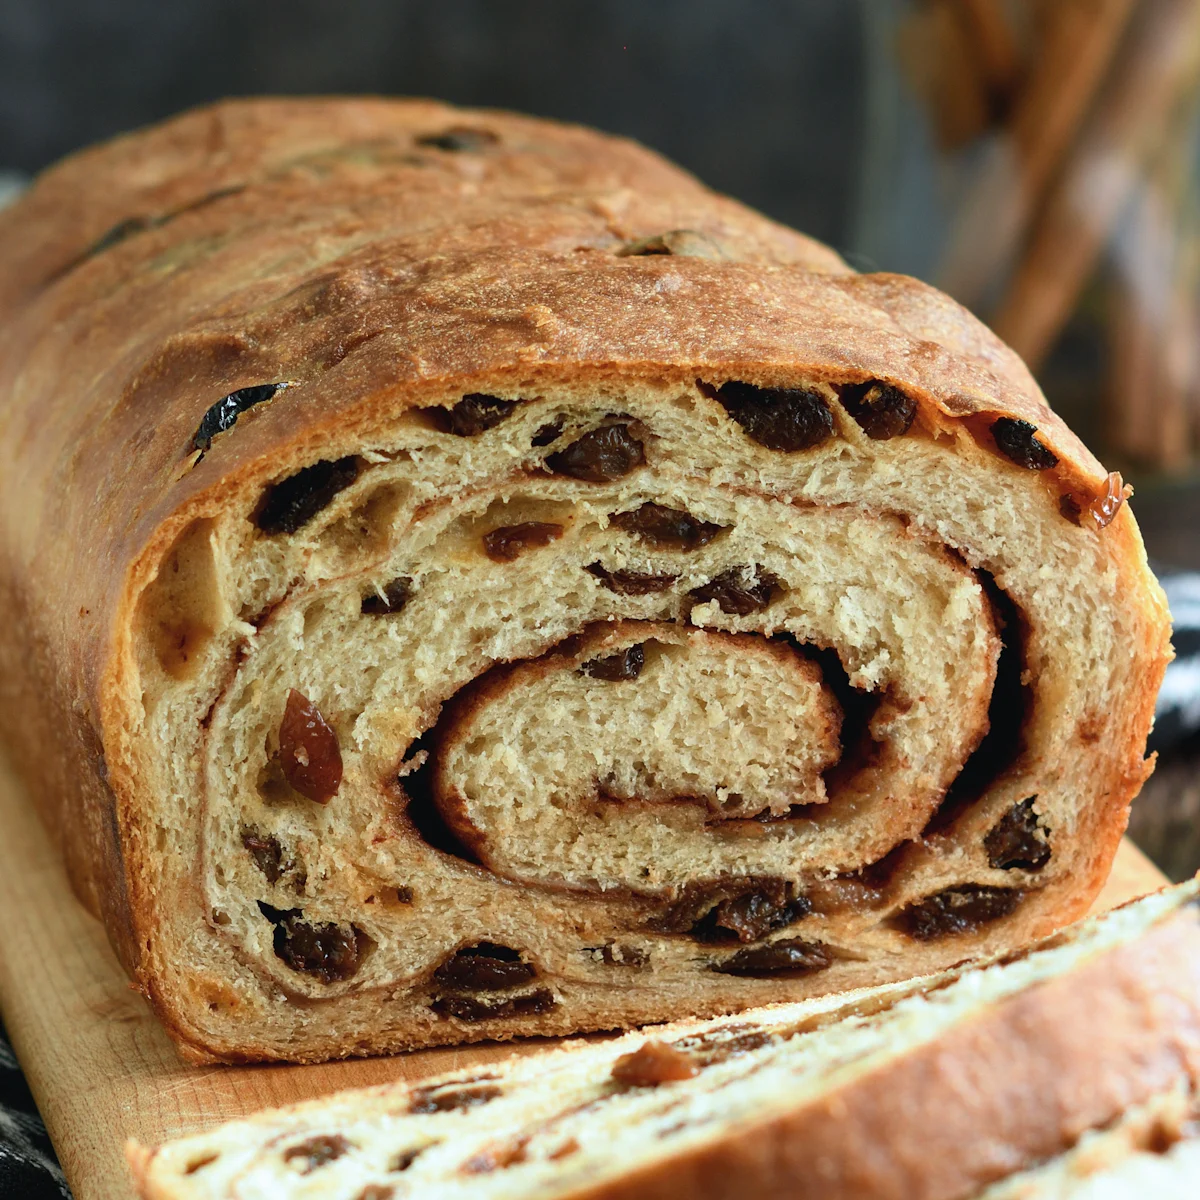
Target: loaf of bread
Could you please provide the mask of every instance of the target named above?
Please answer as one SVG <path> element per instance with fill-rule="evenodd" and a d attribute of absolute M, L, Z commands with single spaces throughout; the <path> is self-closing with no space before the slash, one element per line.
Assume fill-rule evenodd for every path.
<path fill-rule="evenodd" d="M 1103 882 L 1146 767 L 1143 748 L 1168 650 L 1167 614 L 1121 486 L 1057 419 L 1016 357 L 947 297 L 907 277 L 852 274 L 832 251 L 745 210 L 631 143 L 545 122 L 410 101 L 284 100 L 219 104 L 78 155 L 47 172 L 0 221 L 0 600 L 0 711 L 7 740 L 62 845 L 72 879 L 184 1052 L 195 1058 L 307 1060 L 485 1038 L 616 1028 L 879 984 L 1029 941 L 1082 914 Z"/>
<path fill-rule="evenodd" d="M 1055 936 L 1031 951 L 919 981 L 745 1013 L 738 1017 L 648 1030 L 599 1045 L 581 1045 L 421 1082 L 356 1091 L 252 1117 L 153 1149 L 132 1146 L 129 1155 L 142 1195 L 150 1200 L 221 1200 L 268 1196 L 339 1200 L 474 1200 L 739 1200 L 744 1197 L 814 1200 L 965 1200 L 993 1182 L 1070 1150 L 1085 1131 L 1107 1127 L 1135 1107 L 1151 1105 L 1165 1129 L 1164 1094 L 1189 1095 L 1200 1076 L 1200 925 L 1196 882 L 1170 889 Z"/>

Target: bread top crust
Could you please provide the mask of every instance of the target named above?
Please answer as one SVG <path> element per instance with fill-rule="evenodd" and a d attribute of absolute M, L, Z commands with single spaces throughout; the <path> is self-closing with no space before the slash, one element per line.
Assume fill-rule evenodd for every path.
<path fill-rule="evenodd" d="M 642 147 L 579 128 L 421 101 L 266 100 L 224 102 L 80 154 L 47 172 L 18 204 L 0 215 L 0 259 L 12 265 L 0 289 L 0 395 L 5 397 L 0 455 L 0 571 L 45 635 L 47 676 L 101 738 L 100 775 L 132 777 L 122 750 L 134 677 L 127 622 L 136 599 L 180 529 L 195 517 L 252 504 L 258 488 L 316 459 L 351 453 L 366 433 L 395 424 L 409 410 L 472 392 L 519 394 L 556 382 L 740 380 L 769 387 L 806 379 L 891 381 L 915 399 L 926 430 L 973 437 L 995 454 L 986 427 L 998 415 L 1029 421 L 1060 459 L 1047 484 L 1091 498 L 1104 489 L 1104 469 L 1048 407 L 1021 360 L 964 310 L 929 286 L 896 275 L 853 275 L 832 251 L 707 190 Z M 1149 577 L 1135 524 L 1124 508 L 1101 536 L 1161 638 L 1147 658 L 1166 655 L 1166 607 Z M 244 415 L 198 462 L 188 446 L 207 409 L 238 388 L 286 380 L 295 385 Z M 619 254 L 631 244 L 673 230 L 699 231 L 704 254 Z M 421 140 L 474 130 L 477 147 L 454 151 Z"/>

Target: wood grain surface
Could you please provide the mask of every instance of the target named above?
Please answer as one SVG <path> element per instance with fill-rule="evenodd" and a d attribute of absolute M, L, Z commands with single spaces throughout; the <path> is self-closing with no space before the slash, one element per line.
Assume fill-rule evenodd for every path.
<path fill-rule="evenodd" d="M 415 1078 L 556 1044 L 549 1040 L 493 1044 L 315 1066 L 195 1067 L 181 1061 L 140 996 L 129 988 L 98 923 L 75 901 L 47 836 L 5 762 L 0 757 L 0 909 L 4 914 L 4 934 L 0 948 L 0 1011 L 77 1200 L 130 1200 L 132 1191 L 122 1148 L 127 1137 L 154 1143 L 263 1108 L 313 1098 L 342 1088 Z M 1165 878 L 1131 843 L 1124 843 L 1097 908 L 1108 907 L 1161 886 Z"/>

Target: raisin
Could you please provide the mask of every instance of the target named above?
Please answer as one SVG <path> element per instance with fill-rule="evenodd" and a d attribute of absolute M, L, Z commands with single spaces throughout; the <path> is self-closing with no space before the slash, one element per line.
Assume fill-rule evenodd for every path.
<path fill-rule="evenodd" d="M 681 897 L 653 922 L 651 927 L 659 932 L 686 933 L 703 941 L 737 940 L 744 943 L 754 941 L 807 915 L 813 909 L 806 896 L 797 892 L 794 884 L 780 879 L 751 878 L 713 884 L 697 883 L 688 886 Z"/>
<path fill-rule="evenodd" d="M 724 408 L 730 417 L 739 424 L 752 440 L 772 450 L 792 452 L 814 448 L 834 435 L 833 414 L 824 396 L 817 392 L 804 389 L 764 388 L 731 380 L 714 390 L 706 389 Z"/>
<path fill-rule="evenodd" d="M 425 1114 L 439 1112 L 461 1111 L 482 1105 L 502 1095 L 502 1089 L 495 1086 L 474 1087 L 449 1090 L 437 1085 L 415 1089 L 411 1095 L 409 1112 L 415 1114 Z"/>
<path fill-rule="evenodd" d="M 671 1046 L 653 1039 L 645 1042 L 636 1051 L 623 1055 L 616 1059 L 611 1070 L 611 1077 L 614 1082 L 630 1087 L 656 1087 L 664 1083 L 681 1081 L 694 1077 L 698 1072 L 697 1066 L 683 1053 Z"/>
<path fill-rule="evenodd" d="M 459 1169 L 462 1173 L 471 1175 L 488 1173 L 525 1161 L 525 1151 L 531 1135 L 527 1135 L 491 1143 L 463 1162 Z"/>
<path fill-rule="evenodd" d="M 543 1014 L 552 1010 L 558 1003 L 548 989 L 540 989 L 532 993 L 503 1000 L 483 1001 L 472 998 L 456 996 L 438 997 L 431 1005 L 432 1010 L 440 1016 L 452 1017 L 465 1022 L 475 1022 L 515 1016 Z"/>
<path fill-rule="evenodd" d="M 531 439 L 531 445 L 540 447 L 551 444 L 561 435 L 563 428 L 563 418 L 559 417 L 552 421 L 544 424 L 537 429 Z"/>
<path fill-rule="evenodd" d="M 481 393 L 473 393 L 465 396 L 451 408 L 433 407 L 424 410 L 440 430 L 461 437 L 473 437 L 499 424 L 509 417 L 520 401 L 507 400 Z"/>
<path fill-rule="evenodd" d="M 243 846 L 250 854 L 258 868 L 270 884 L 275 884 L 284 874 L 282 846 L 274 835 L 264 835 L 256 828 L 243 829 L 241 838 Z"/>
<path fill-rule="evenodd" d="M 1021 890 L 969 884 L 947 889 L 909 905 L 896 918 L 897 926 L 918 940 L 931 940 L 941 937 L 973 933 L 983 924 L 1005 917 L 1014 911 L 1024 894 Z"/>
<path fill-rule="evenodd" d="M 412 578 L 402 576 L 393 579 L 386 584 L 381 595 L 375 591 L 362 598 L 360 608 L 361 614 L 375 616 L 396 614 L 403 610 L 412 594 Z"/>
<path fill-rule="evenodd" d="M 622 530 L 636 535 L 655 547 L 691 551 L 706 545 L 728 527 L 718 524 L 699 520 L 683 510 L 648 502 L 633 510 L 615 514 L 610 519 L 612 524 Z"/>
<path fill-rule="evenodd" d="M 750 1052 L 777 1040 L 775 1036 L 761 1029 L 745 1023 L 737 1023 L 709 1029 L 702 1033 L 686 1036 L 671 1044 L 676 1048 L 691 1054 L 703 1067 L 721 1062 L 731 1057 Z"/>
<path fill-rule="evenodd" d="M 1082 506 L 1079 501 L 1073 496 L 1069 494 L 1062 494 L 1059 501 L 1059 509 L 1062 516 L 1075 525 L 1081 525 Z"/>
<path fill-rule="evenodd" d="M 641 948 L 624 944 L 610 942 L 590 953 L 598 952 L 602 962 L 610 966 L 626 966 L 634 968 L 644 967 L 649 961 L 649 954 Z"/>
<path fill-rule="evenodd" d="M 421 1146 L 399 1152 L 392 1158 L 388 1166 L 390 1172 L 399 1173 L 408 1169 L 416 1159 L 427 1147 Z"/>
<path fill-rule="evenodd" d="M 764 946 L 743 949 L 725 961 L 713 965 L 711 969 L 720 973 L 744 976 L 772 975 L 780 973 L 810 973 L 828 968 L 831 964 L 831 958 L 826 947 L 819 943 L 808 942 L 800 939 L 787 939 Z"/>
<path fill-rule="evenodd" d="M 840 386 L 837 390 L 842 405 L 872 440 L 887 440 L 907 433 L 913 423 L 917 407 L 915 400 L 896 387 L 877 380 L 872 380 L 861 384 Z"/>
<path fill-rule="evenodd" d="M 290 386 L 289 382 L 277 382 L 246 387 L 230 393 L 207 410 L 188 445 L 188 451 L 208 452 L 215 437 L 233 427 L 242 413 L 274 397 L 276 393 Z"/>
<path fill-rule="evenodd" d="M 627 424 L 614 424 L 597 429 L 583 435 L 563 450 L 548 456 L 545 463 L 556 473 L 588 482 L 603 483 L 622 478 L 645 462 L 643 443 L 632 435 Z"/>
<path fill-rule="evenodd" d="M 336 735 L 315 705 L 294 688 L 289 693 L 279 732 L 279 764 L 285 778 L 294 790 L 318 803 L 325 804 L 336 794 L 342 780 L 343 766 Z"/>
<path fill-rule="evenodd" d="M 1036 796 L 1023 800 L 1007 812 L 985 838 L 984 844 L 992 868 L 1006 870 L 1016 868 L 1038 870 L 1050 859 L 1051 851 L 1045 832 L 1038 825 L 1038 817 L 1033 808 Z"/>
<path fill-rule="evenodd" d="M 336 460 L 323 460 L 301 470 L 266 489 L 253 518 L 258 528 L 268 536 L 296 532 L 331 503 L 337 494 L 356 481 L 360 472 L 359 459 L 352 455 Z"/>
<path fill-rule="evenodd" d="M 614 655 L 596 658 L 585 662 L 579 668 L 581 672 L 593 678 L 608 681 L 632 680 L 638 678 L 644 666 L 645 659 L 644 648 L 642 644 L 629 647 Z"/>
<path fill-rule="evenodd" d="M 589 573 L 599 580 L 609 590 L 622 595 L 644 595 L 669 590 L 678 579 L 678 575 L 647 573 L 621 569 L 613 571 L 607 570 L 600 562 L 594 562 L 583 568 Z"/>
<path fill-rule="evenodd" d="M 780 582 L 774 575 L 758 567 L 736 566 L 724 572 L 691 591 L 689 595 L 698 603 L 716 601 L 722 612 L 731 615 L 745 616 L 768 607 L 780 589 Z"/>
<path fill-rule="evenodd" d="M 289 1163 L 302 1159 L 302 1173 L 306 1174 L 339 1158 L 352 1148 L 347 1139 L 339 1134 L 313 1136 L 312 1137 L 287 1149 L 283 1155 L 283 1160 Z"/>
<path fill-rule="evenodd" d="M 520 952 L 510 948 L 486 941 L 461 949 L 438 968 L 434 976 L 438 983 L 453 990 L 473 991 L 506 990 L 520 986 L 535 977 L 536 971 L 532 965 L 523 961 Z"/>
<path fill-rule="evenodd" d="M 463 126 L 454 126 L 440 133 L 424 135 L 416 138 L 417 145 L 453 152 L 480 152 L 499 142 L 499 136 L 490 130 Z"/>
<path fill-rule="evenodd" d="M 1000 417 L 989 426 L 996 445 L 1011 461 L 1026 469 L 1040 471 L 1049 469 L 1057 465 L 1059 459 L 1051 450 L 1035 437 L 1037 426 L 1020 419 Z"/>
<path fill-rule="evenodd" d="M 628 242 L 615 252 L 618 257 L 667 255 L 720 259 L 726 257 L 719 244 L 711 237 L 695 230 L 679 229 Z"/>
<path fill-rule="evenodd" d="M 312 975 L 326 984 L 351 978 L 359 968 L 365 935 L 354 925 L 348 929 L 335 923 L 311 924 L 300 919 L 302 915 L 299 910 L 279 910 L 259 901 L 259 909 L 275 926 L 273 945 L 275 954 L 292 970 Z"/>
<path fill-rule="evenodd" d="M 358 1194 L 355 1200 L 393 1200 L 396 1190 L 390 1185 L 372 1184 L 365 1187 Z"/>
<path fill-rule="evenodd" d="M 563 526 L 545 522 L 525 522 L 515 525 L 498 528 L 483 536 L 483 544 L 486 555 L 495 562 L 512 562 L 530 548 L 543 547 L 563 536 Z"/>

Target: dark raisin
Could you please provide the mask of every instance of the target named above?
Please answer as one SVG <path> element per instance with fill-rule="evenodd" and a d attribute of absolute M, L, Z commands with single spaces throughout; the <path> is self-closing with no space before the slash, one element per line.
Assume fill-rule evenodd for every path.
<path fill-rule="evenodd" d="M 355 926 L 346 927 L 333 923 L 312 924 L 301 920 L 299 910 L 276 910 L 260 903 L 259 907 L 275 925 L 273 944 L 275 954 L 292 970 L 311 975 L 326 984 L 351 978 L 359 968 L 365 935 Z"/>
<path fill-rule="evenodd" d="M 399 1152 L 392 1158 L 388 1166 L 390 1172 L 400 1173 L 408 1169 L 417 1158 L 427 1147 L 421 1146 Z"/>
<path fill-rule="evenodd" d="M 1037 796 L 1022 801 L 1009 810 L 986 836 L 984 843 L 992 868 L 1005 870 L 1019 868 L 1038 871 L 1050 859 L 1051 851 L 1045 832 L 1040 826 L 1033 806 Z"/>
<path fill-rule="evenodd" d="M 629 1087 L 657 1087 L 664 1083 L 675 1082 L 693 1078 L 698 1072 L 698 1067 L 688 1056 L 674 1047 L 654 1039 L 644 1042 L 637 1050 L 616 1058 L 611 1070 L 611 1077 L 614 1082 Z"/>
<path fill-rule="evenodd" d="M 841 386 L 837 390 L 842 405 L 872 440 L 887 440 L 907 433 L 915 417 L 917 406 L 915 400 L 896 387 L 877 380 L 872 380 L 865 383 Z"/>
<path fill-rule="evenodd" d="M 512 562 L 530 548 L 543 547 L 563 536 L 563 526 L 545 522 L 525 522 L 515 525 L 498 528 L 485 535 L 482 540 L 486 555 L 495 562 Z"/>
<path fill-rule="evenodd" d="M 896 924 L 909 935 L 920 940 L 932 940 L 940 937 L 973 933 L 982 925 L 1009 915 L 1014 911 L 1024 894 L 1021 890 L 969 884 L 947 889 L 907 906 L 896 918 Z"/>
<path fill-rule="evenodd" d="M 440 133 L 420 136 L 416 140 L 417 145 L 453 152 L 480 152 L 499 142 L 499 136 L 490 130 L 463 126 L 454 126 Z"/>
<path fill-rule="evenodd" d="M 437 968 L 434 978 L 443 986 L 454 990 L 471 991 L 505 990 L 521 986 L 536 976 L 536 970 L 532 965 L 522 960 L 521 954 L 514 949 L 488 942 L 481 942 L 476 945 L 463 948 Z"/>
<path fill-rule="evenodd" d="M 424 410 L 440 430 L 462 437 L 475 436 L 499 424 L 509 417 L 520 401 L 507 400 L 481 393 L 473 393 L 465 396 L 451 408 L 433 407 Z"/>
<path fill-rule="evenodd" d="M 780 589 L 780 582 L 774 575 L 758 567 L 736 566 L 724 572 L 691 591 L 689 595 L 697 603 L 715 601 L 723 612 L 730 615 L 745 616 L 768 607 Z"/>
<path fill-rule="evenodd" d="M 563 450 L 547 457 L 546 464 L 556 473 L 585 481 L 601 483 L 623 478 L 645 461 L 643 443 L 632 435 L 627 424 L 614 424 L 594 430 L 583 435 Z"/>
<path fill-rule="evenodd" d="M 711 236 L 694 230 L 679 229 L 629 242 L 615 252 L 619 257 L 665 255 L 719 259 L 726 257 L 720 246 Z"/>
<path fill-rule="evenodd" d="M 213 438 L 233 427 L 239 416 L 250 408 L 269 400 L 279 391 L 289 386 L 288 382 L 277 382 L 247 387 L 234 391 L 210 407 L 204 415 L 188 446 L 188 452 L 198 450 L 206 452 L 210 449 Z"/>
<path fill-rule="evenodd" d="M 594 562 L 583 568 L 614 593 L 625 595 L 644 595 L 669 590 L 678 579 L 678 575 L 648 573 L 626 570 L 609 571 L 600 562 Z"/>
<path fill-rule="evenodd" d="M 383 595 L 373 592 L 362 598 L 360 608 L 361 614 L 376 616 L 396 614 L 403 610 L 412 594 L 412 578 L 402 576 L 393 579 L 386 584 L 383 590 Z"/>
<path fill-rule="evenodd" d="M 752 440 L 772 450 L 791 452 L 810 449 L 834 436 L 833 414 L 825 397 L 817 392 L 803 389 L 763 388 L 737 381 L 729 381 L 711 393 Z"/>
<path fill-rule="evenodd" d="M 464 996 L 448 996 L 436 998 L 430 1008 L 441 1017 L 452 1017 L 465 1022 L 475 1022 L 515 1016 L 543 1014 L 552 1010 L 558 1003 L 548 989 L 540 989 L 527 995 L 501 1000 L 484 1001 Z"/>
<path fill-rule="evenodd" d="M 1075 525 L 1081 525 L 1082 507 L 1079 501 L 1073 496 L 1069 494 L 1062 494 L 1059 501 L 1059 509 L 1062 516 Z"/>
<path fill-rule="evenodd" d="M 424 1114 L 439 1112 L 460 1111 L 480 1106 L 502 1095 L 502 1089 L 495 1086 L 448 1089 L 443 1086 L 434 1085 L 415 1089 L 411 1094 L 409 1113 Z"/>
<path fill-rule="evenodd" d="M 332 502 L 333 498 L 357 479 L 360 471 L 359 459 L 353 455 L 336 460 L 322 460 L 267 488 L 253 518 L 258 528 L 269 536 L 296 532 Z"/>
<path fill-rule="evenodd" d="M 703 941 L 737 940 L 744 943 L 754 941 L 807 915 L 812 911 L 811 903 L 788 880 L 751 878 L 714 883 L 693 883 L 650 925 L 655 931 L 669 933 L 686 933 Z"/>
<path fill-rule="evenodd" d="M 279 766 L 286 780 L 295 791 L 318 803 L 325 804 L 336 794 L 342 780 L 343 766 L 336 735 L 315 705 L 294 688 L 289 693 L 279 732 Z"/>
<path fill-rule="evenodd" d="M 543 446 L 551 444 L 561 435 L 564 423 L 563 418 L 559 417 L 552 421 L 544 424 L 537 429 L 531 439 L 531 445 L 536 446 Z"/>
<path fill-rule="evenodd" d="M 691 551 L 706 545 L 728 527 L 699 520 L 683 510 L 648 502 L 633 510 L 612 515 L 611 524 L 624 531 L 635 534 L 655 547 Z"/>
<path fill-rule="evenodd" d="M 351 1145 L 345 1137 L 339 1134 L 313 1136 L 312 1137 L 287 1149 L 283 1155 L 283 1160 L 289 1163 L 302 1159 L 302 1173 L 306 1174 L 339 1158 L 351 1149 Z"/>
<path fill-rule="evenodd" d="M 747 976 L 770 975 L 781 973 L 806 973 L 818 971 L 828 968 L 832 961 L 826 947 L 819 943 L 808 942 L 800 939 L 787 939 L 764 946 L 745 948 L 725 961 L 713 965 L 711 969 L 720 973 Z"/>
<path fill-rule="evenodd" d="M 250 854 L 259 870 L 263 873 L 269 883 L 275 884 L 284 873 L 282 846 L 274 835 L 263 835 L 257 828 L 243 829 L 241 838 L 243 846 Z"/>
<path fill-rule="evenodd" d="M 637 644 L 611 656 L 600 657 L 584 662 L 579 668 L 581 672 L 593 678 L 608 681 L 632 680 L 638 678 L 644 666 L 645 657 L 643 644 Z"/>
<path fill-rule="evenodd" d="M 997 447 L 1012 461 L 1023 468 L 1040 471 L 1055 467 L 1059 460 L 1053 452 L 1034 436 L 1037 432 L 1037 426 L 1020 419 L 1001 417 L 992 423 L 990 428 Z"/>

